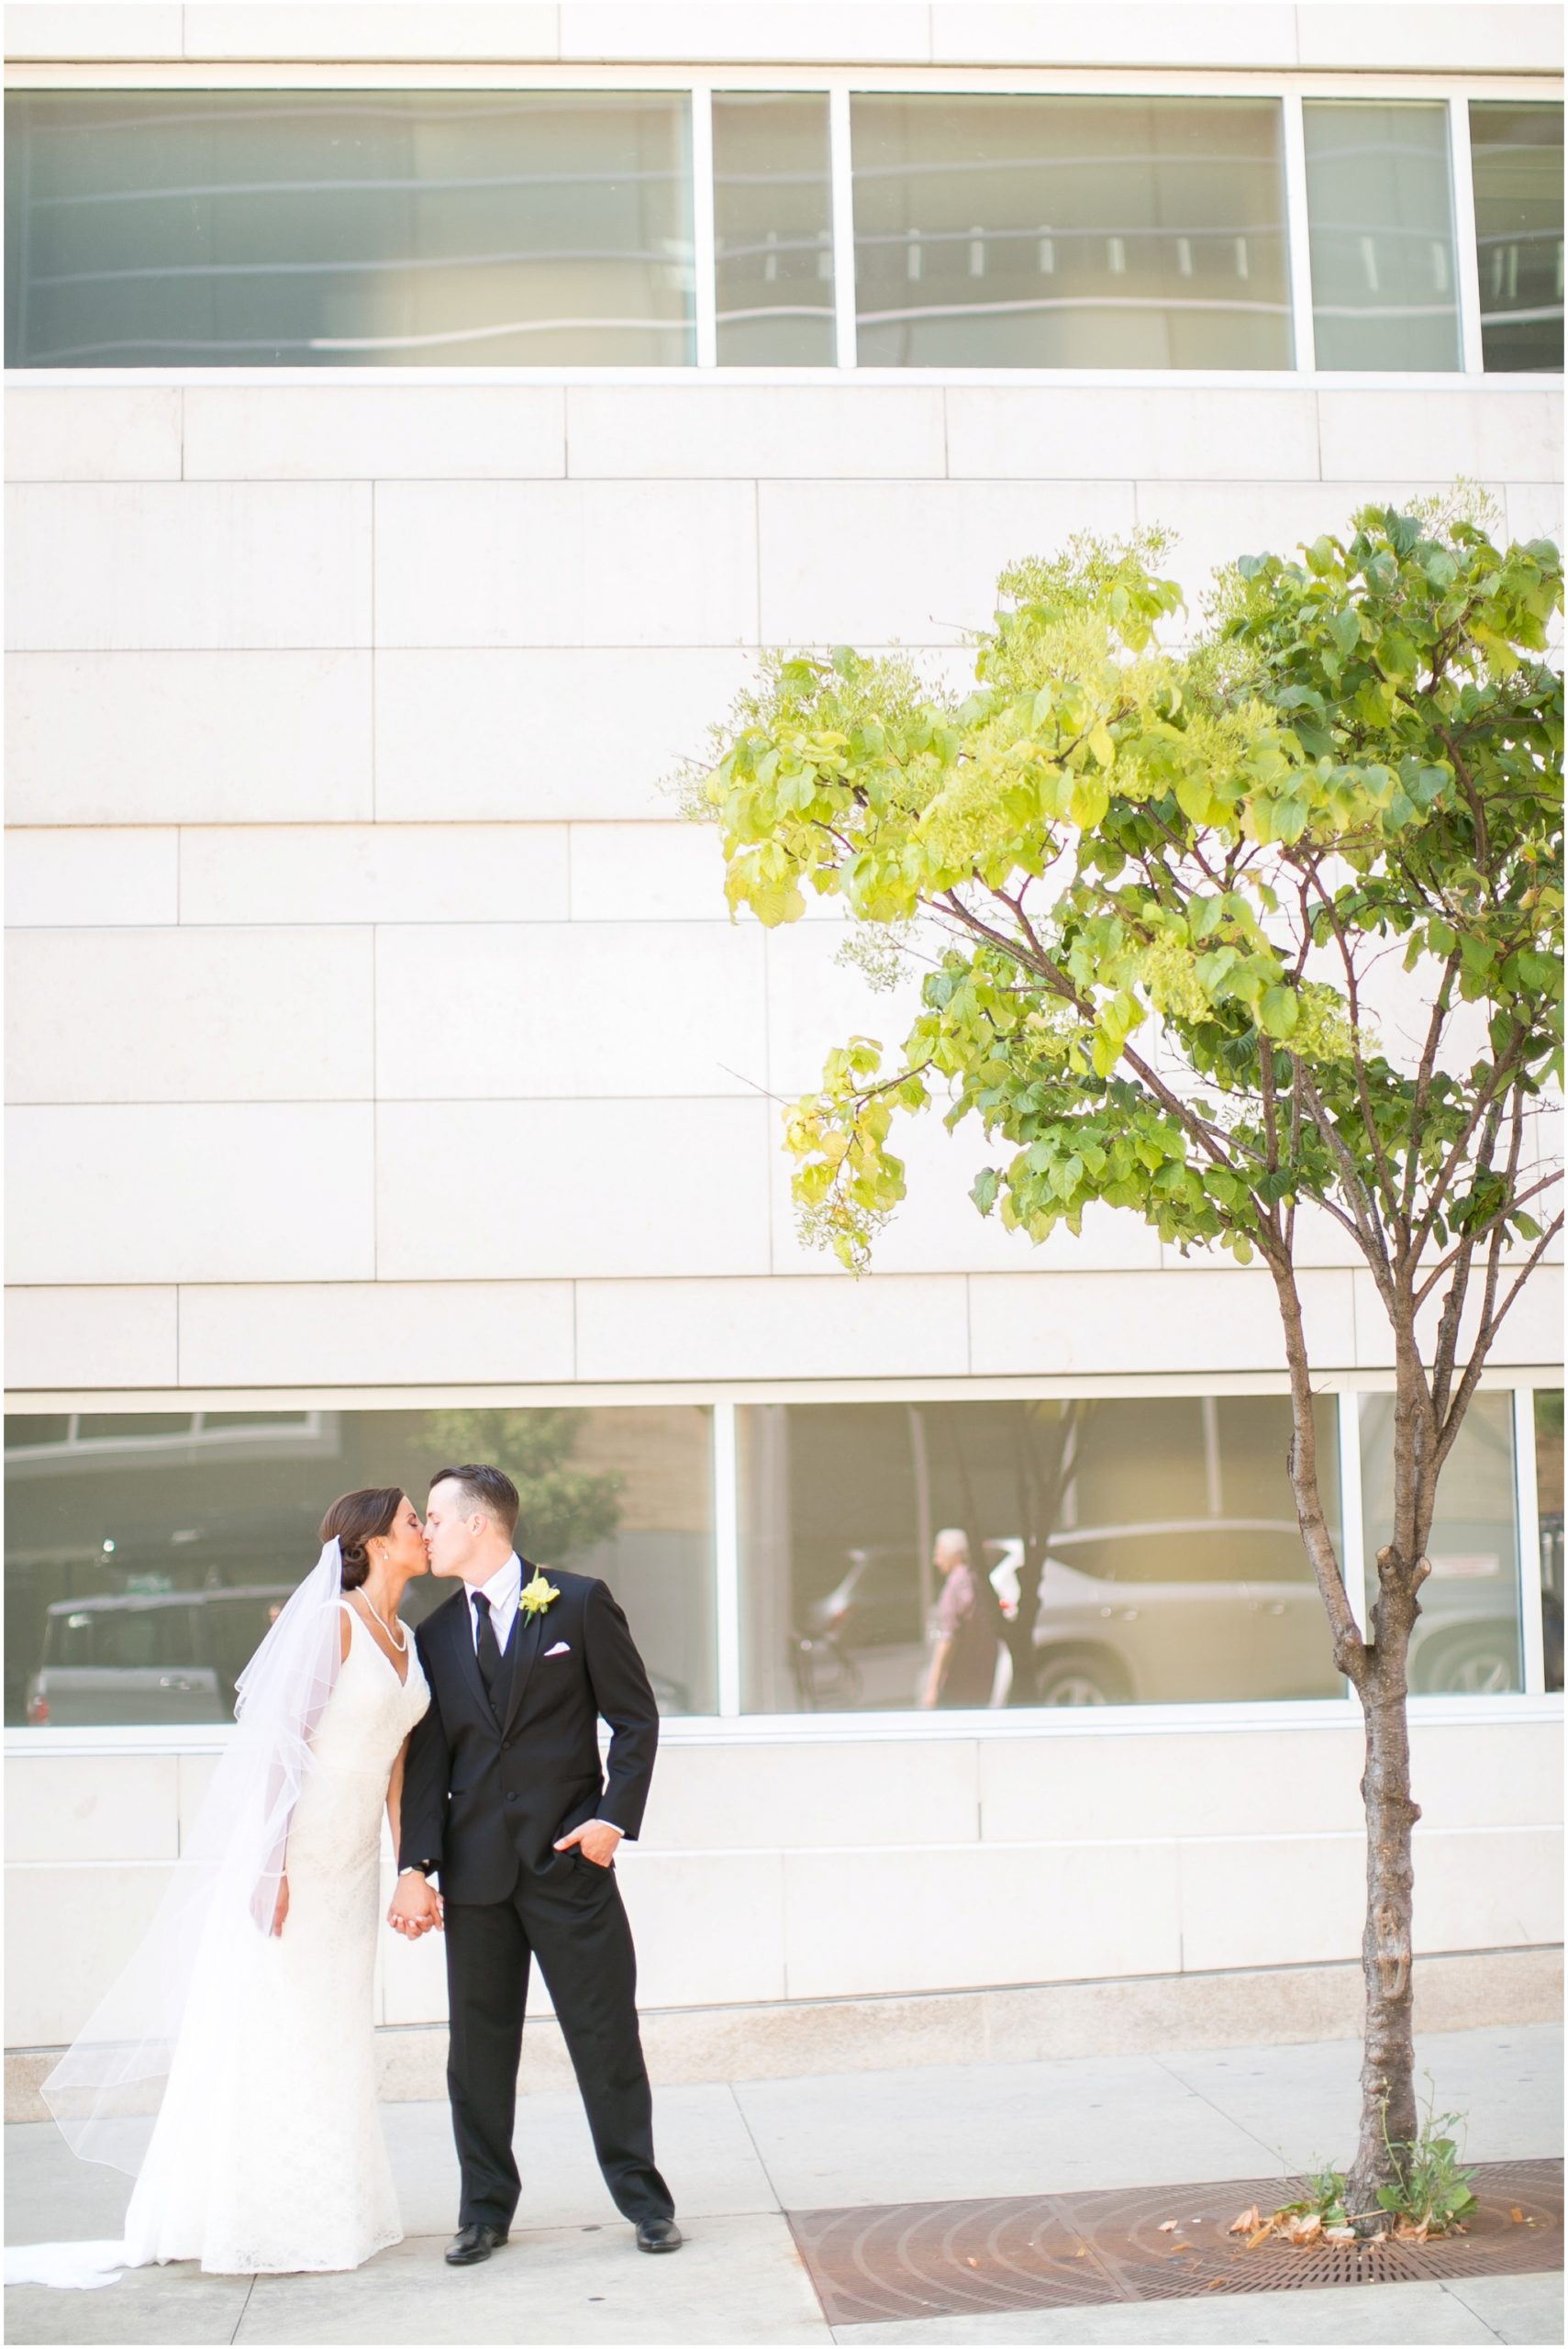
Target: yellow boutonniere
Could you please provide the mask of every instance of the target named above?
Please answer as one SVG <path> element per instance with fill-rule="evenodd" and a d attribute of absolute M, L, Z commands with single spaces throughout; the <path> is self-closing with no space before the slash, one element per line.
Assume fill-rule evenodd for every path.
<path fill-rule="evenodd" d="M 561 1595 L 558 1588 L 551 1586 L 539 1569 L 536 1568 L 533 1577 L 520 1592 L 519 1602 L 522 1609 L 531 1616 L 542 1612 Z"/>

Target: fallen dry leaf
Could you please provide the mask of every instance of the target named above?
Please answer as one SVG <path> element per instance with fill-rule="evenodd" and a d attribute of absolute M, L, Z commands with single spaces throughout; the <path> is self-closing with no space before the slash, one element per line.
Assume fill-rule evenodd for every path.
<path fill-rule="evenodd" d="M 1425 2243 L 1429 2236 L 1429 2226 L 1424 2223 L 1418 2228 L 1402 2221 L 1395 2231 L 1396 2240 L 1421 2243 Z"/>
<path fill-rule="evenodd" d="M 1272 2218 L 1262 2222 L 1248 2239 L 1246 2246 L 1248 2250 L 1255 2249 L 1274 2232 L 1274 2221 Z"/>
<path fill-rule="evenodd" d="M 1516 2206 L 1510 2208 L 1510 2220 L 1515 2224 L 1526 2224 L 1525 2217 L 1522 2211 Z"/>
<path fill-rule="evenodd" d="M 1165 2221 L 1160 2222 L 1158 2232 L 1173 2232 L 1179 2227 L 1179 2221 L 1173 2219 Z"/>
<path fill-rule="evenodd" d="M 1228 2232 L 1233 2233 L 1240 2232 L 1250 2233 L 1261 2224 L 1261 2212 L 1255 2204 L 1232 2221 Z"/>
<path fill-rule="evenodd" d="M 978 2263 L 977 2259 L 973 2257 L 967 2257 L 966 2264 L 972 2268 L 977 2268 Z"/>
<path fill-rule="evenodd" d="M 1225 2279 L 1221 2277 L 1215 2277 L 1204 2288 L 1210 2291 L 1222 2288 Z"/>
<path fill-rule="evenodd" d="M 1356 2239 L 1354 2228 L 1350 2226 L 1328 2227 L 1324 2229 L 1324 2240 L 1336 2243 L 1353 2243 Z"/>
<path fill-rule="evenodd" d="M 1086 2246 L 1080 2246 L 1073 2254 L 1074 2257 L 1080 2259 L 1086 2256 Z"/>

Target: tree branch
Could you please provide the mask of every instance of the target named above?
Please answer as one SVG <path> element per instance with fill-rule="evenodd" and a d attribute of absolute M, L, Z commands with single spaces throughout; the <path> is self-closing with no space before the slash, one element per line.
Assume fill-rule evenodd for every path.
<path fill-rule="evenodd" d="M 1437 1052 L 1449 1012 L 1452 987 L 1462 959 L 1457 946 L 1445 962 L 1418 1066 L 1410 1115 L 1410 1143 L 1401 1199 L 1401 1212 L 1406 1225 L 1406 1242 L 1408 1246 L 1408 1228 L 1419 1171 L 1421 1125 L 1435 1073 Z"/>
<path fill-rule="evenodd" d="M 1564 1215 L 1561 1211 L 1542 1234 L 1495 1313 L 1489 1313 L 1473 1347 L 1472 1354 L 1450 1408 L 1440 1442 L 1439 1465 L 1447 1456 L 1474 1394 L 1487 1355 L 1504 1319 L 1543 1258 L 1550 1245 L 1564 1228 Z"/>

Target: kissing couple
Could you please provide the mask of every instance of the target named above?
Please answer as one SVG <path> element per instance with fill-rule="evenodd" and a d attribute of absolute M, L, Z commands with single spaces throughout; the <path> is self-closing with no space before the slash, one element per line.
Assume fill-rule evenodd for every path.
<path fill-rule="evenodd" d="M 615 1849 L 641 1824 L 658 1741 L 657 1704 L 623 1612 L 603 1580 L 529 1564 L 514 1547 L 519 1495 L 496 1466 L 444 1468 L 431 1483 L 425 1520 L 398 1486 L 347 1493 L 326 1512 L 318 1563 L 283 1609 L 237 1682 L 236 1727 L 151 1931 L 42 2087 L 72 2150 L 135 2175 L 122 2243 L 36 2245 L 6 2255 L 7 2282 L 108 2284 L 124 2266 L 187 2260 L 224 2275 L 349 2270 L 402 2239 L 399 2209 L 378 2113 L 373 2003 L 384 1808 L 400 1870 L 387 1920 L 406 1939 L 444 1932 L 450 2006 L 448 2082 L 462 2189 L 449 2265 L 476 2265 L 506 2243 L 521 2187 L 511 2142 L 529 1963 L 537 1956 L 571 2055 L 606 2184 L 644 2252 L 679 2248 L 672 2196 L 654 2162 L 650 2091 L 635 2006 L 635 1953 L 615 1873 Z M 458 1586 L 409 1638 L 397 1611 L 407 1584 L 428 1572 Z M 602 1770 L 595 1725 L 602 1716 L 613 1732 Z"/>

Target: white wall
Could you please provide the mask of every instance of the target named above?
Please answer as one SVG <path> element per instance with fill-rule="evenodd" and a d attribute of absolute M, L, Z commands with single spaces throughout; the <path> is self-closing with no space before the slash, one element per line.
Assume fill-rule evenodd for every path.
<path fill-rule="evenodd" d="M 1129 1731 L 1078 1720 L 1035 1734 L 727 1742 L 665 1741 L 643 1838 L 617 1862 L 639 1943 L 640 2002 L 648 2009 L 694 2008 L 1314 1965 L 1356 1957 L 1363 1911 L 1364 1847 L 1359 1816 L 1360 1730 L 1348 1707 L 1342 1722 Z M 150 1910 L 211 1767 L 202 1757 L 132 1753 L 11 1760 L 7 1771 L 6 2045 L 58 2044 L 81 2022 Z M 1558 1726 L 1540 1699 L 1518 1720 L 1465 1720 L 1453 1701 L 1424 1700 L 1413 1739 L 1413 1782 L 1424 1816 L 1416 1836 L 1418 1953 L 1550 1945 L 1562 1940 Z M 434 1941 L 410 1947 L 384 1936 L 377 2013 L 389 2025 L 440 2021 L 446 2010 L 441 1952 Z"/>
<path fill-rule="evenodd" d="M 1220 5 L 1155 5 L 1101 0 L 1092 8 L 1039 0 L 793 0 L 773 6 L 706 0 L 562 0 L 560 6 L 506 0 L 441 0 L 441 5 L 243 5 L 243 0 L 199 0 L 191 5 L 27 0 L 5 9 L 6 54 L 12 59 L 284 60 L 296 58 L 580 61 L 672 61 L 996 65 L 1145 65 L 1515 71 L 1562 66 L 1561 15 L 1551 5 L 1329 5 L 1285 6 L 1279 0 L 1220 0 Z"/>
<path fill-rule="evenodd" d="M 808 1085 L 828 1043 L 856 1028 L 896 1033 L 887 1003 L 838 966 L 830 918 L 773 935 L 726 918 L 715 837 L 680 822 L 662 782 L 705 738 L 763 641 L 904 642 L 951 673 L 1006 560 L 1077 529 L 1169 521 L 1194 607 L 1216 562 L 1312 537 L 1367 496 L 1418 494 L 1463 472 L 1485 483 L 1518 535 L 1556 528 L 1558 393 L 1519 384 L 1421 389 L 714 384 L 14 385 L 10 396 L 10 1241 L 15 1389 L 426 1380 L 423 1331 L 442 1323 L 442 1380 L 584 1380 L 1278 1368 L 1278 1337 L 1263 1276 L 1191 1264 L 1114 1215 L 1037 1251 L 968 1207 L 976 1141 L 911 1126 L 912 1195 L 862 1288 L 796 1241 L 772 1096 Z M 1386 1364 L 1381 1317 L 1330 1234 L 1306 1285 L 1313 1340 L 1325 1371 Z M 1551 1360 L 1553 1295 L 1545 1280 L 1507 1329 L 1504 1361 Z"/>

